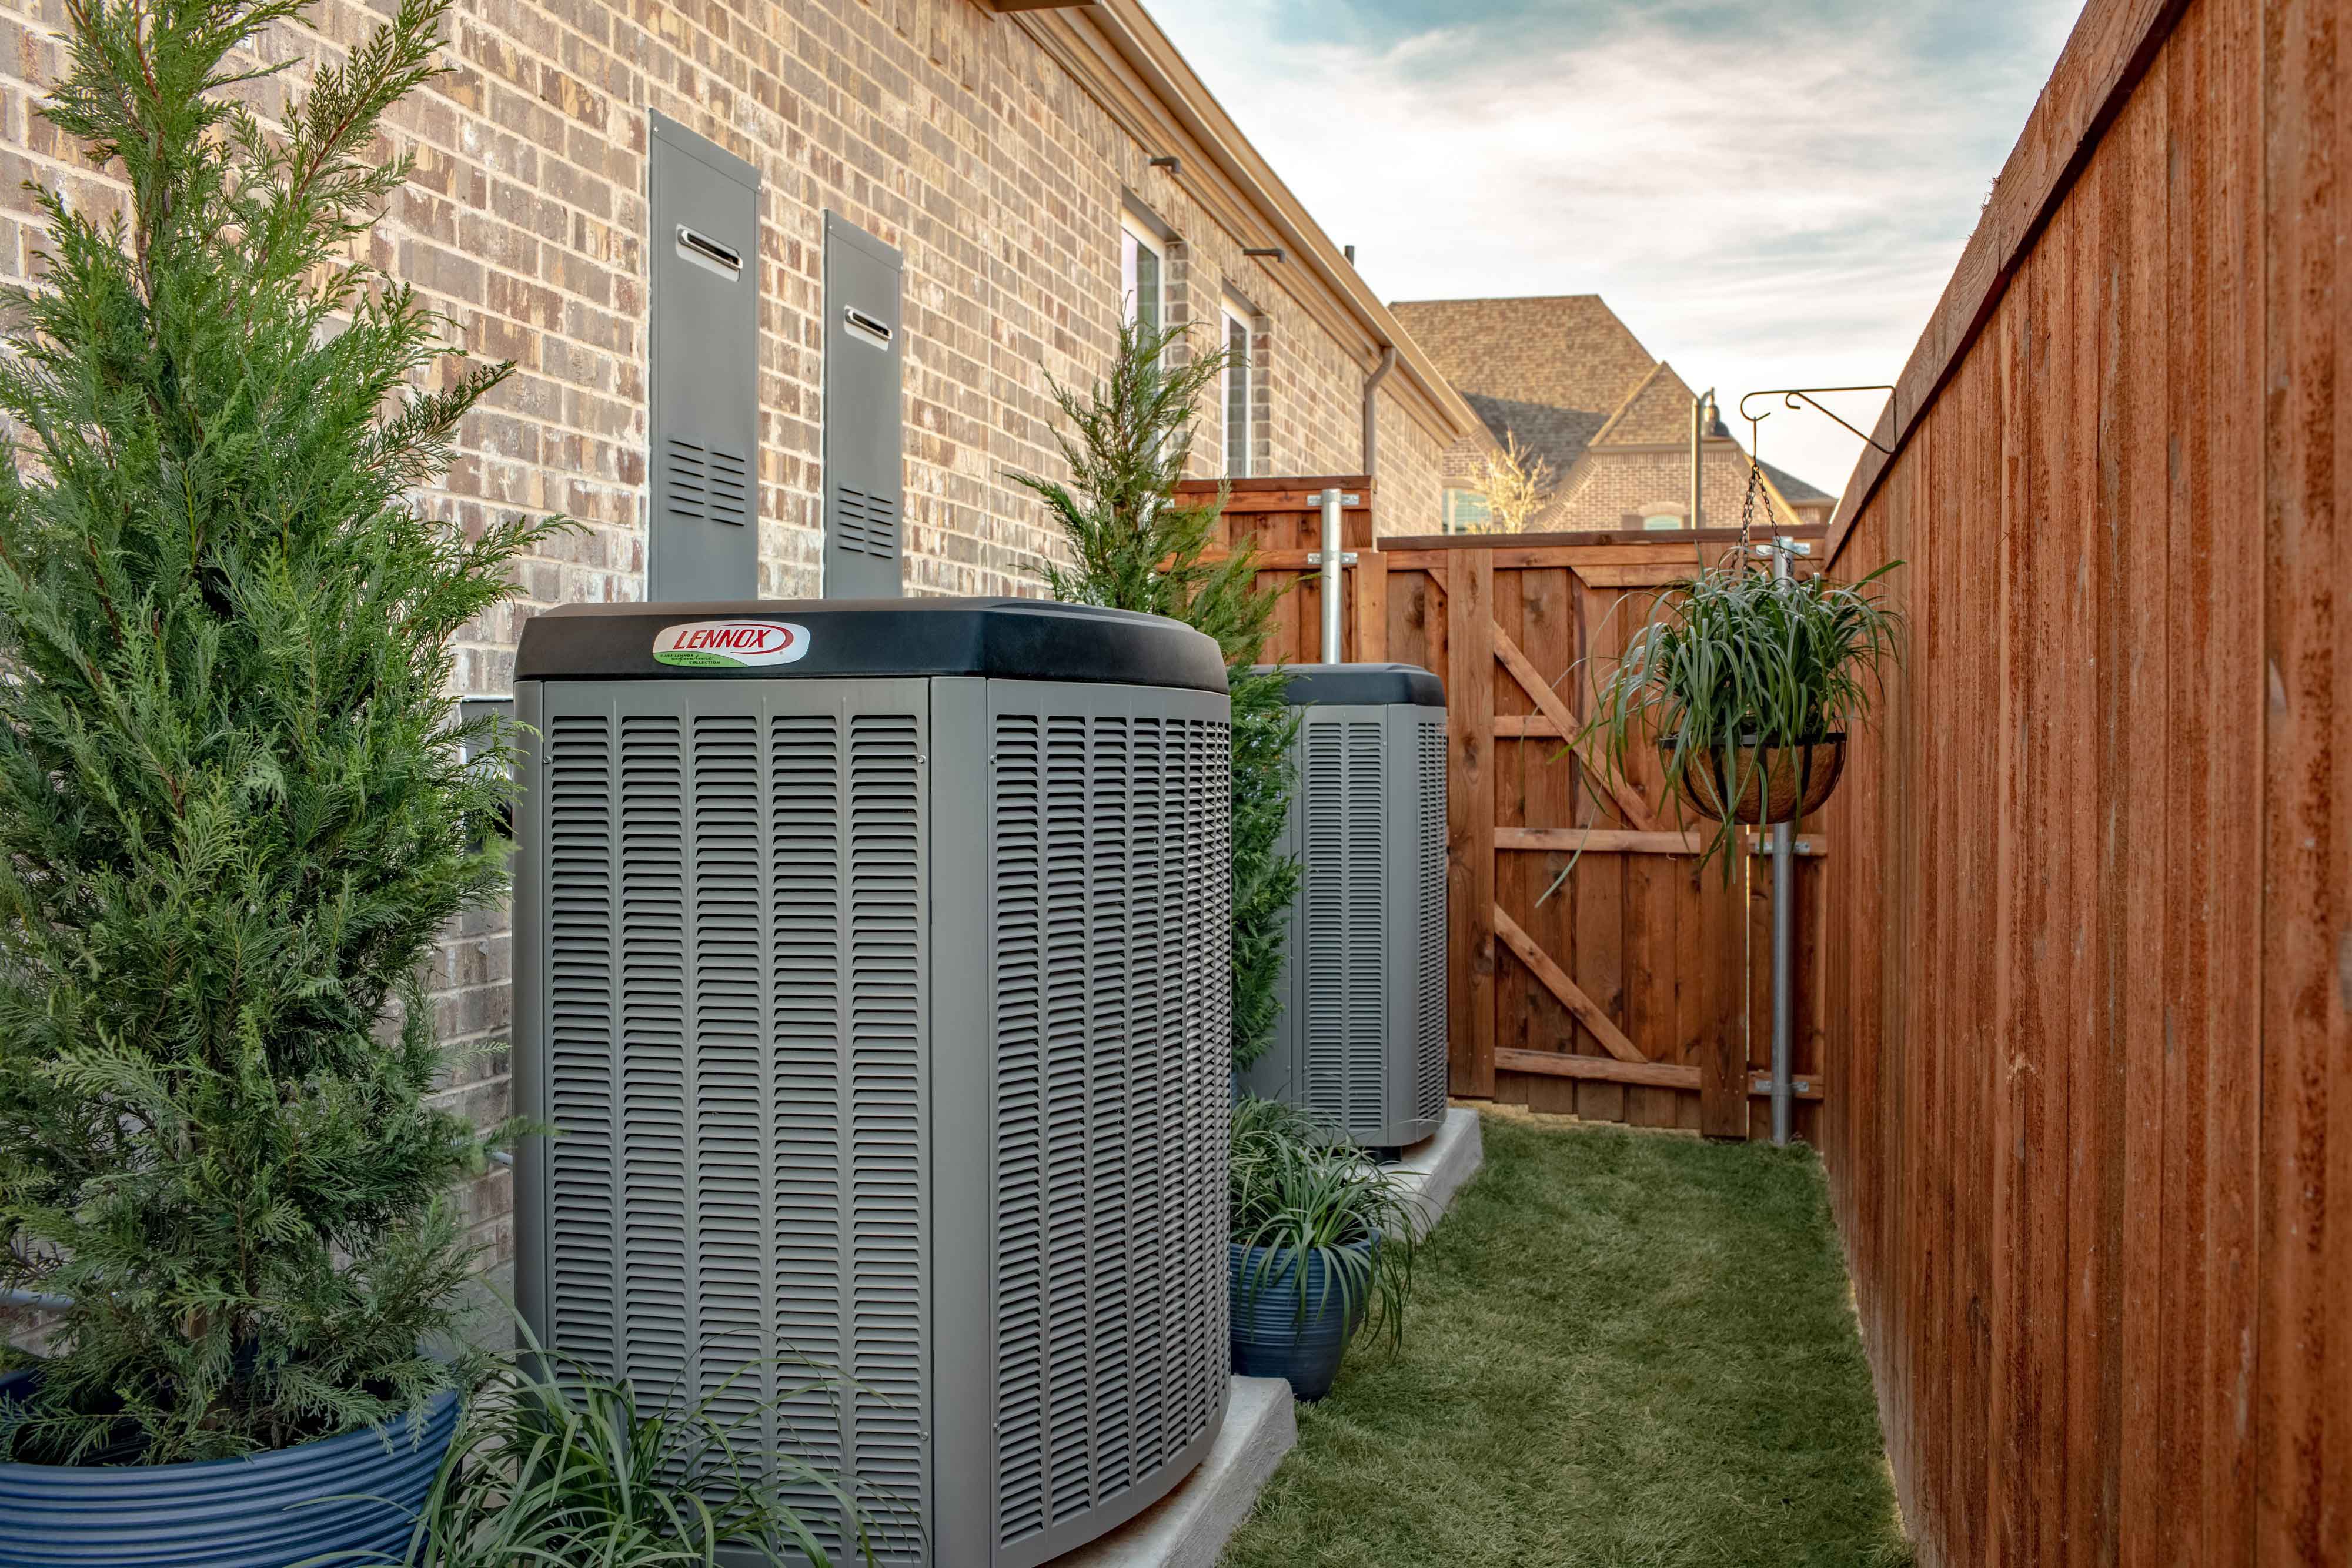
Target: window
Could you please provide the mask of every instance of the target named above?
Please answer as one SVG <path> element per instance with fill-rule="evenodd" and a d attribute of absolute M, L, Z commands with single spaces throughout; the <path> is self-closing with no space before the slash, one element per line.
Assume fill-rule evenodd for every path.
<path fill-rule="evenodd" d="M 1226 476 L 1239 478 L 1250 477 L 1252 422 L 1255 366 L 1252 361 L 1252 334 L 1247 320 L 1228 305 L 1224 309 L 1225 344 L 1230 355 L 1224 372 L 1223 442 Z"/>
<path fill-rule="evenodd" d="M 1155 332 L 1166 320 L 1165 296 L 1165 258 L 1158 242 L 1130 223 L 1122 227 L 1122 320 Z"/>
<path fill-rule="evenodd" d="M 1678 530 L 1687 527 L 1687 506 L 1683 503 L 1669 501 L 1655 501 L 1643 505 L 1635 515 L 1640 518 L 1639 526 L 1645 530 Z"/>
<path fill-rule="evenodd" d="M 1463 487 L 1449 487 L 1444 493 L 1444 512 L 1442 531 L 1448 533 L 1466 533 L 1482 531 L 1491 525 L 1492 516 L 1489 500 L 1482 491 Z"/>

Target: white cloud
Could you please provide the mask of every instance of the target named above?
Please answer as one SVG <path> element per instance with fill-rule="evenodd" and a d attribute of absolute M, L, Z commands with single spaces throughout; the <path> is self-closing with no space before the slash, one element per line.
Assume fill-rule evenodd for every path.
<path fill-rule="evenodd" d="M 1153 11 L 1204 79 L 1335 239 L 1357 244 L 1365 276 L 1388 298 L 1600 292 L 1649 348 L 1696 384 L 1718 386 L 1727 413 L 1749 388 L 1892 381 L 1922 328 L 2074 18 L 2071 0 L 2014 0 L 2007 10 L 1853 2 L 1802 15 L 1696 28 L 1686 9 L 1622 7 L 1604 16 L 1492 19 L 1427 0 L 1428 26 L 1390 3 L 1376 27 L 1337 27 L 1345 43 L 1305 37 L 1284 0 L 1156 0 Z M 1784 413 L 1765 427 L 1763 455 L 1828 489 L 1843 485 L 1859 444 L 1820 419 Z M 1876 404 L 1846 399 L 1856 423 Z"/>

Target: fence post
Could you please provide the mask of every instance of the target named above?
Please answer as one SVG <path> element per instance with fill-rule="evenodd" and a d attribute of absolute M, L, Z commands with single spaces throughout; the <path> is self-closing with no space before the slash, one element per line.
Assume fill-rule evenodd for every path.
<path fill-rule="evenodd" d="M 1359 549 L 1352 604 L 1356 660 L 1366 663 L 1386 663 L 1388 597 L 1387 563 L 1378 549 L 1377 538 L 1368 538 Z"/>
<path fill-rule="evenodd" d="M 1446 600 L 1449 752 L 1449 1049 L 1451 1086 L 1455 1094 L 1491 1098 L 1495 1090 L 1496 998 L 1494 739 L 1493 551 L 1467 549 L 1448 563 Z"/>

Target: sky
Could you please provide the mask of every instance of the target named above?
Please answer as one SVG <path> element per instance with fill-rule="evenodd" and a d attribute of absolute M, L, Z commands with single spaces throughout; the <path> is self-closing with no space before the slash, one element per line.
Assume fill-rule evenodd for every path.
<path fill-rule="evenodd" d="M 1892 382 L 1918 338 L 2080 8 L 2076 0 L 1151 0 L 1150 11 L 1221 102 L 1336 242 L 1358 246 L 1358 267 L 1383 299 L 1600 293 L 1643 343 L 1697 389 L 1711 387 L 1741 441 L 1740 394 L 1760 388 Z M 1850 476 L 1861 444 L 1819 415 L 1780 410 L 1759 432 L 1764 457 L 1834 494 Z M 1867 394 L 1823 400 L 1865 429 L 1883 399 Z"/>

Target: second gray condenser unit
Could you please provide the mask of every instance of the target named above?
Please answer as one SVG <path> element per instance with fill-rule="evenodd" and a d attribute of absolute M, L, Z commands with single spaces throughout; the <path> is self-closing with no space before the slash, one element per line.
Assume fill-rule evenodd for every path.
<path fill-rule="evenodd" d="M 1283 1008 L 1273 1043 L 1244 1077 L 1248 1090 L 1301 1106 L 1328 1128 L 1369 1148 L 1402 1148 L 1436 1133 L 1447 1101 L 1446 803 L 1447 727 L 1443 686 L 1427 670 L 1400 664 L 1291 666 L 1288 699 L 1301 719 L 1294 749 L 1297 775 L 1286 848 L 1301 864 L 1300 887 L 1290 914 Z"/>
<path fill-rule="evenodd" d="M 526 1321 L 547 1346 L 632 1380 L 646 1405 L 715 1394 L 719 1413 L 751 1416 L 743 1439 L 848 1476 L 885 1524 L 884 1561 L 957 1568 L 1029 1568 L 1096 1536 L 1157 1500 L 1204 1456 L 1221 1424 L 1227 1387 L 1225 1123 L 1229 1080 L 1229 707 L 1218 650 L 1205 636 L 1157 618 L 1018 600 L 569 606 L 530 622 L 518 653 L 518 717 L 530 727 L 517 835 L 515 1043 L 517 1113 L 554 1128 L 518 1160 L 518 1294 Z M 838 1385 L 803 1390 L 811 1364 L 838 1371 Z"/>

